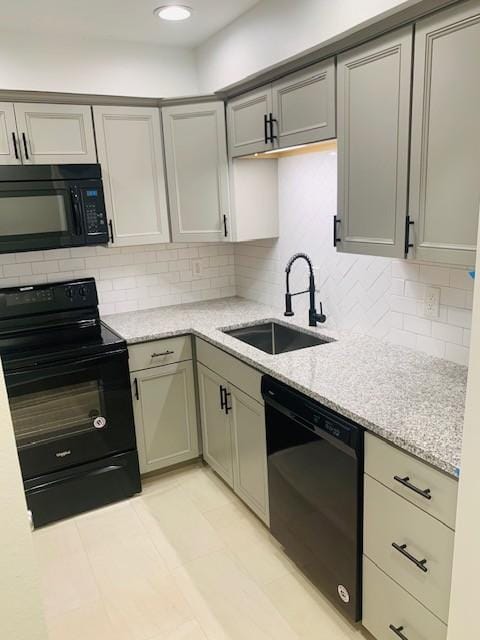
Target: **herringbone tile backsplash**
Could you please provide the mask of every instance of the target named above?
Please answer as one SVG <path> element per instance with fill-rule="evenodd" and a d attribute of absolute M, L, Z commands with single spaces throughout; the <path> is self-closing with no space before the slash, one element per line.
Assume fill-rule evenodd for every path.
<path fill-rule="evenodd" d="M 242 296 L 283 308 L 285 287 L 285 264 L 292 254 L 302 251 L 310 255 L 316 269 L 318 297 L 323 303 L 328 327 L 358 331 L 467 365 L 470 334 L 473 285 L 467 269 L 365 256 L 338 254 L 332 246 L 332 222 L 337 204 L 337 160 L 335 151 L 279 159 L 280 238 L 275 240 L 240 243 L 235 246 L 235 269 L 237 293 Z M 435 286 L 441 289 L 441 302 L 439 318 L 433 321 L 424 317 L 424 298 L 426 286 Z M 292 270 L 292 291 L 305 289 L 307 284 L 306 266 L 299 262 Z M 293 299 L 295 312 L 305 314 L 308 308 L 308 295 Z"/>

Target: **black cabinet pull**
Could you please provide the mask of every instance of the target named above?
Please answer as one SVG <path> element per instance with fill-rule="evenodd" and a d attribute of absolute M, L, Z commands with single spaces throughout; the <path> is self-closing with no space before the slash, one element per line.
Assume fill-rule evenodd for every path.
<path fill-rule="evenodd" d="M 412 221 L 409 215 L 406 216 L 405 233 L 405 250 L 404 248 L 405 258 L 407 258 L 408 257 L 409 249 L 414 247 L 414 244 L 410 242 L 410 227 L 414 225 L 414 221 Z"/>
<path fill-rule="evenodd" d="M 175 353 L 173 350 L 166 350 L 166 351 L 158 353 L 155 352 L 151 354 L 151 359 L 172 355 Z"/>
<path fill-rule="evenodd" d="M 29 160 L 29 156 L 27 144 L 26 136 L 24 132 L 22 132 L 22 137 L 25 153 L 25 159 L 28 160 Z"/>
<path fill-rule="evenodd" d="M 227 217 L 224 213 L 223 218 L 224 236 L 224 237 L 228 237 L 227 219 Z"/>
<path fill-rule="evenodd" d="M 400 476 L 395 475 L 393 479 L 407 488 L 428 500 L 432 500 L 431 490 L 427 488 L 423 490 L 417 487 L 410 482 L 410 478 L 408 476 L 403 478 L 399 477 Z"/>
<path fill-rule="evenodd" d="M 228 406 L 228 398 L 231 397 L 231 393 L 229 392 L 225 389 L 225 412 L 227 416 L 232 409 L 232 406 Z"/>
<path fill-rule="evenodd" d="M 337 215 L 334 215 L 333 226 L 333 245 L 335 248 L 337 244 L 340 240 L 341 239 L 337 237 L 337 225 L 341 222 L 337 217 Z"/>
<path fill-rule="evenodd" d="M 428 568 L 426 567 L 427 559 L 419 560 L 412 555 L 407 551 L 407 545 L 405 544 L 399 545 L 393 541 L 392 547 L 400 553 L 421 570 L 425 573 L 428 571 Z"/>
<path fill-rule="evenodd" d="M 269 124 L 270 132 L 269 141 L 273 143 L 275 141 L 274 140 L 278 139 L 278 136 L 274 134 L 274 123 L 277 123 L 277 119 L 273 118 L 273 114 L 271 112 L 269 115 Z"/>
<path fill-rule="evenodd" d="M 15 132 L 12 132 L 13 143 L 14 149 L 15 157 L 18 161 L 20 159 L 18 151 L 17 142 Z"/>
<path fill-rule="evenodd" d="M 401 640 L 410 640 L 402 633 L 404 630 L 404 626 L 396 627 L 390 623 L 389 628 L 389 629 L 393 631 Z"/>
<path fill-rule="evenodd" d="M 268 134 L 268 118 L 267 114 L 264 114 L 264 141 L 265 145 L 267 145 L 269 141 Z"/>
<path fill-rule="evenodd" d="M 134 380 L 134 392 L 136 400 L 139 400 L 139 394 L 138 381 L 136 377 Z"/>
<path fill-rule="evenodd" d="M 220 406 L 221 410 L 224 410 L 225 409 L 226 401 L 225 396 L 226 388 L 221 385 L 219 386 L 220 396 Z"/>
<path fill-rule="evenodd" d="M 109 227 L 110 235 L 110 241 L 112 245 L 115 241 L 114 242 L 113 224 L 111 218 L 108 223 Z"/>

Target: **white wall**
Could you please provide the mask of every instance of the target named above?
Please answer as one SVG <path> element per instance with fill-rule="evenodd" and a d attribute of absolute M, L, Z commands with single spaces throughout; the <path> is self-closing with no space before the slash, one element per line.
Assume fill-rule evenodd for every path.
<path fill-rule="evenodd" d="M 0 511 L 1 515 L 0 538 L 0 638 L 15 640 L 47 640 L 47 634 L 44 622 L 36 563 L 33 551 L 32 538 L 27 517 L 27 510 L 18 460 L 15 441 L 3 375 L 0 369 Z"/>
<path fill-rule="evenodd" d="M 335 150 L 280 159 L 278 174 L 280 239 L 237 244 L 235 248 L 235 266 L 237 291 L 239 295 L 283 309 L 284 302 L 286 261 L 296 252 L 308 252 L 319 271 L 317 278 L 318 298 L 323 301 L 328 327 L 364 333 L 467 365 L 470 334 L 473 283 L 466 268 L 454 268 L 367 256 L 360 256 L 337 253 L 333 246 L 333 216 L 337 208 L 337 160 Z M 423 317 L 425 288 L 430 284 L 441 289 L 440 318 L 432 321 Z M 307 284 L 307 266 L 302 261 L 293 266 L 291 282 L 293 291 L 305 289 Z M 307 317 L 308 296 L 304 295 L 293 300 L 294 311 Z"/>
<path fill-rule="evenodd" d="M 213 91 L 238 81 L 267 67 L 315 46 L 359 24 L 395 7 L 415 4 L 416 0 L 296 0 L 264 0 L 201 45 L 197 50 L 197 58 L 200 88 L 204 92 Z"/>
<path fill-rule="evenodd" d="M 196 94 L 198 87 L 194 55 L 190 50 L 179 48 L 103 40 L 93 40 L 26 33 L 0 32 L 0 89 L 49 91 L 147 97 L 169 97 Z"/>
<path fill-rule="evenodd" d="M 217 244 L 163 244 L 120 248 L 90 247 L 17 253 L 0 255 L 0 287 L 34 284 L 85 277 L 95 277 L 100 298 L 100 311 L 103 315 L 113 313 L 231 296 L 235 294 L 233 245 L 229 243 Z M 192 274 L 192 259 L 200 259 L 203 271 L 199 277 Z"/>
<path fill-rule="evenodd" d="M 478 624 L 479 590 L 478 579 L 480 572 L 480 554 L 477 549 L 480 538 L 480 511 L 479 507 L 480 477 L 478 471 L 480 444 L 479 416 L 480 412 L 480 282 L 477 278 L 475 286 L 472 335 L 463 440 L 456 529 L 453 573 L 448 635 L 448 640 L 462 640 L 473 639 L 479 637 Z M 477 245 L 477 273 L 480 273 L 480 233 Z"/>

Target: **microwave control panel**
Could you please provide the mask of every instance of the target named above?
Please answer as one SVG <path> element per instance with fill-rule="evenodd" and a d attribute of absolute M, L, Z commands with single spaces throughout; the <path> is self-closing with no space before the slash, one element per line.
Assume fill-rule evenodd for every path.
<path fill-rule="evenodd" d="M 87 235 L 106 234 L 107 232 L 107 224 L 105 210 L 105 205 L 102 191 L 99 187 L 94 186 L 90 187 L 86 187 L 82 189 L 82 199 L 85 218 L 85 223 Z"/>

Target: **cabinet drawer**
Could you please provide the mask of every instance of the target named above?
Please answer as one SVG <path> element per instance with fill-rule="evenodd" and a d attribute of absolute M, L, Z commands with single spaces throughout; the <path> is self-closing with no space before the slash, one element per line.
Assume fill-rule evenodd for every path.
<path fill-rule="evenodd" d="M 202 340 L 196 338 L 197 360 L 221 376 L 259 402 L 263 404 L 263 399 L 261 393 L 261 382 L 262 374 L 250 366 L 245 364 L 232 356 Z"/>
<path fill-rule="evenodd" d="M 454 529 L 455 525 L 458 482 L 454 479 L 431 467 L 410 455 L 388 444 L 382 440 L 370 434 L 365 435 L 365 472 L 409 501 Z M 408 483 L 421 490 L 429 490 L 430 499 L 418 493 L 414 489 L 399 482 L 395 477 L 399 479 L 408 479 Z"/>
<path fill-rule="evenodd" d="M 445 623 L 448 617 L 454 538 L 454 532 L 443 524 L 388 489 L 365 474 L 364 535 L 364 553 L 384 571 Z M 424 562 L 424 570 L 413 562 L 413 558 Z M 394 548 L 393 544 L 406 548 L 402 551 Z M 410 559 L 404 554 L 410 554 Z"/>
<path fill-rule="evenodd" d="M 130 371 L 135 371 L 191 359 L 192 355 L 191 340 L 190 336 L 179 336 L 181 337 L 170 338 L 128 346 Z"/>
<path fill-rule="evenodd" d="M 445 640 L 447 636 L 447 627 L 416 600 L 384 573 L 364 555 L 363 564 L 363 617 L 362 624 L 374 635 L 377 640 L 393 640 L 398 637 L 389 625 L 399 630 L 409 640 Z"/>

